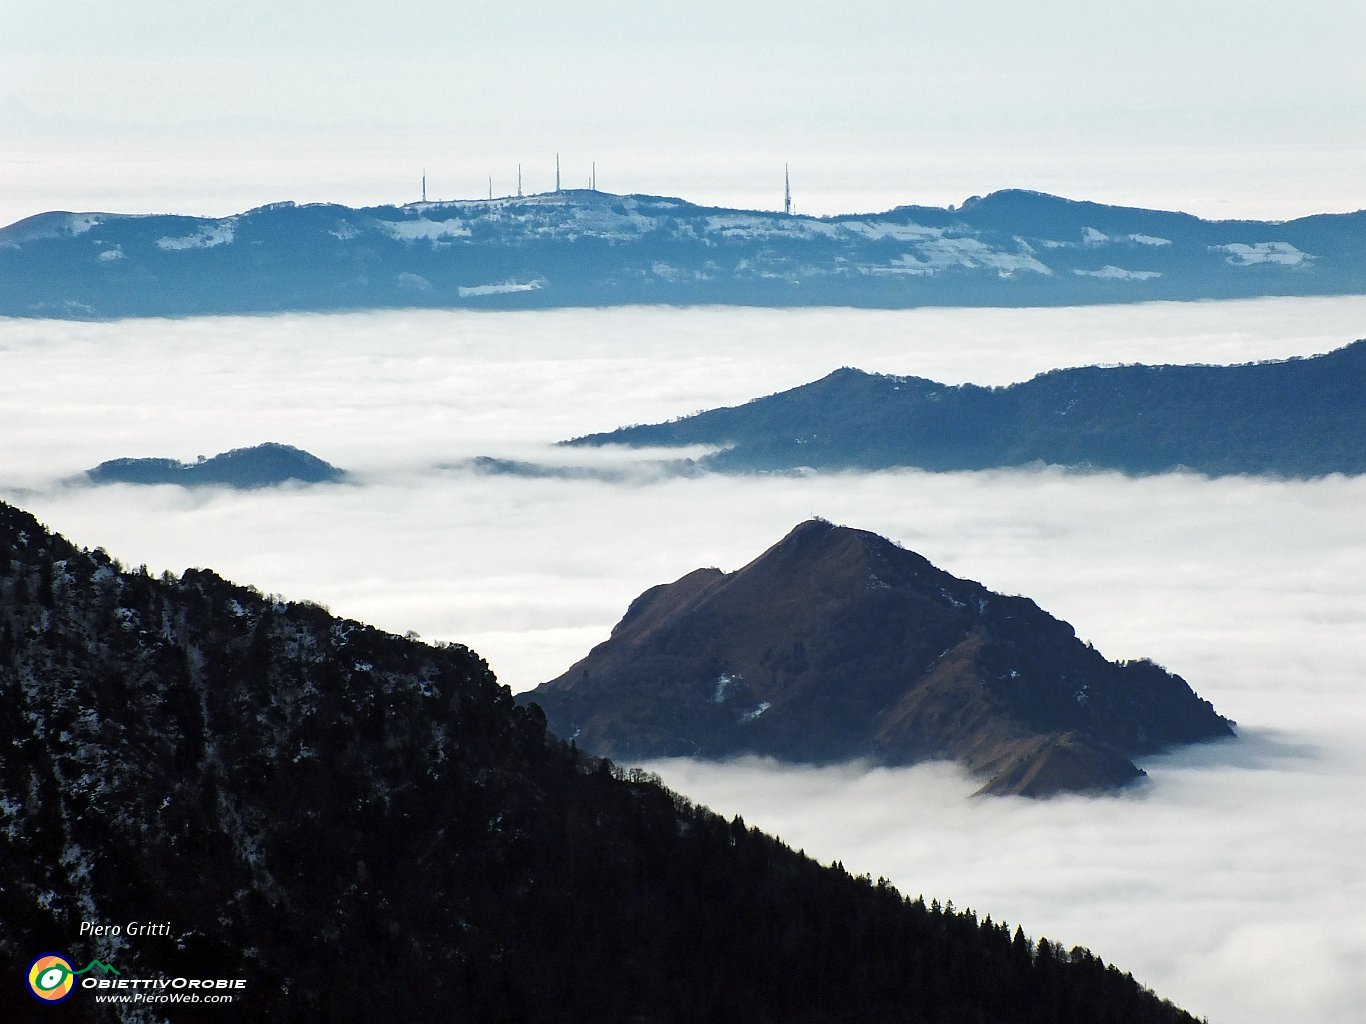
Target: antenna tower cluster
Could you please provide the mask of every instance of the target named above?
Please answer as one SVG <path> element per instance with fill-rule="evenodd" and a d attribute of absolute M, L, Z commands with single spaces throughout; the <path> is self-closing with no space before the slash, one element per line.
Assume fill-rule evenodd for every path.
<path fill-rule="evenodd" d="M 789 216 L 794 214 L 793 208 L 789 165 L 784 164 L 784 213 Z M 560 153 L 556 153 L 555 162 L 555 191 L 558 195 L 562 190 Z M 524 198 L 522 166 L 519 162 L 517 166 L 517 179 L 516 198 Z M 588 186 L 589 191 L 597 192 L 596 162 L 592 161 Z M 421 202 L 428 203 L 427 176 L 424 167 L 421 177 Z M 493 200 L 493 182 L 491 174 L 488 179 L 488 199 Z"/>

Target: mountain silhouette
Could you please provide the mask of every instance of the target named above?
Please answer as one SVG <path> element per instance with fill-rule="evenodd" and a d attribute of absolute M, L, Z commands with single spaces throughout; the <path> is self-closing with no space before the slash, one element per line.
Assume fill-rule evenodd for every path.
<path fill-rule="evenodd" d="M 592 752 L 627 760 L 680 756 L 722 758 L 754 753 L 801 764 L 863 759 L 897 765 L 951 757 L 983 780 L 980 793 L 1036 796 L 1120 788 L 1143 775 L 1130 759 L 1182 744 L 1233 736 L 1232 726 L 1180 678 L 1147 661 L 1114 664 L 1076 637 L 1073 627 L 1045 613 L 1027 598 L 1002 596 L 936 568 L 923 558 L 871 533 L 812 519 L 735 573 L 702 568 L 638 596 L 610 637 L 569 670 L 519 698 L 540 704 L 551 728 Z"/>
<path fill-rule="evenodd" d="M 107 461 L 87 471 L 86 479 L 93 483 L 172 484 L 189 487 L 218 485 L 244 489 L 274 486 L 290 482 L 307 483 L 333 482 L 343 479 L 344 472 L 314 455 L 295 447 L 268 441 L 260 445 L 232 450 L 191 463 L 165 458 L 121 458 Z"/>
<path fill-rule="evenodd" d="M 222 218 L 48 211 L 0 229 L 0 315 L 78 319 L 389 308 L 530 308 L 640 304 L 909 307 L 930 305 L 1033 306 L 1290 295 L 1361 294 L 1366 285 L 1366 212 L 1312 216 L 1286 222 L 1207 221 L 1185 214 L 1080 202 L 1023 190 L 1005 190 L 949 208 L 904 206 L 886 212 L 819 217 L 702 206 L 674 198 L 570 190 L 540 195 L 353 209 L 339 205 L 278 203 Z"/>
<path fill-rule="evenodd" d="M 1304 478 L 1334 473 L 1361 474 L 1366 465 L 1366 340 L 1321 356 L 1227 366 L 1187 365 L 1094 366 L 1050 371 L 1009 387 L 949 386 L 919 377 L 880 375 L 844 367 L 812 383 L 736 406 L 702 412 L 665 423 L 627 427 L 564 442 L 582 446 L 617 444 L 640 446 L 716 445 L 722 450 L 697 460 L 698 468 L 732 472 L 909 467 L 948 471 L 1045 464 L 1146 474 L 1184 469 L 1212 475 L 1257 474 Z"/>

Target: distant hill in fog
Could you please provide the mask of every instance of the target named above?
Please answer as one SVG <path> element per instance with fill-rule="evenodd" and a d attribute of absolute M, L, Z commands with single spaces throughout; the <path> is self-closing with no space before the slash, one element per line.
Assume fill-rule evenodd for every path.
<path fill-rule="evenodd" d="M 171 484 L 188 487 L 216 485 L 245 489 L 273 486 L 289 482 L 314 483 L 339 481 L 345 475 L 342 470 L 307 452 L 289 445 L 268 442 L 257 446 L 236 449 L 190 463 L 167 458 L 121 458 L 107 461 L 87 471 L 86 479 L 93 483 Z"/>
<path fill-rule="evenodd" d="M 703 412 L 666 423 L 632 426 L 571 440 L 570 445 L 624 444 L 634 446 L 718 445 L 726 449 L 700 460 L 703 467 L 721 471 L 918 467 L 933 470 L 971 470 L 1039 463 L 1147 474 L 1183 468 L 1211 475 L 1262 474 L 1297 477 L 1366 473 L 1366 340 L 1324 355 L 1234 366 L 1096 366 L 1052 371 L 1009 387 L 949 386 L 919 377 L 878 375 L 845 368 L 807 385 L 732 407 Z"/>
<path fill-rule="evenodd" d="M 957 208 L 905 206 L 884 213 L 814 217 L 698 206 L 679 199 L 574 190 L 533 196 L 355 209 L 331 204 L 275 204 L 225 218 L 50 212 L 0 228 L 0 316 L 83 318 L 418 307 L 523 308 L 647 303 L 788 306 L 1054 305 L 1366 292 L 1366 212 L 1312 216 L 1286 222 L 1210 221 L 1180 213 L 1101 205 L 1013 189 L 970 199 Z"/>

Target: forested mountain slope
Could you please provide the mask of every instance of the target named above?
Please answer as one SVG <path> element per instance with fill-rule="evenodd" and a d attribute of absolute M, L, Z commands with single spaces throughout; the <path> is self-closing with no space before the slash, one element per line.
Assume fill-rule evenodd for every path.
<path fill-rule="evenodd" d="M 889 886 L 820 866 L 765 835 L 697 807 L 638 773 L 622 772 L 548 735 L 539 709 L 518 707 L 477 656 L 461 646 L 431 647 L 228 583 L 205 569 L 155 579 L 51 534 L 25 512 L 0 503 L 0 954 L 4 1019 L 99 1021 L 403 1022 L 441 1020 L 527 1024 L 677 1022 L 1038 1022 L 1190 1024 L 1194 1020 L 1083 950 L 1062 948 L 974 914 L 906 900 Z M 50 950 L 111 965 L 125 979 L 242 978 L 247 984 L 235 1006 L 103 1005 L 81 987 L 56 1011 L 25 995 L 25 965 Z M 81 937 L 81 924 L 167 923 L 166 935 Z"/>
<path fill-rule="evenodd" d="M 903 206 L 886 212 L 820 217 L 708 207 L 666 197 L 569 190 L 538 195 L 354 209 L 337 205 L 279 203 L 224 217 L 45 212 L 0 229 L 0 316 L 100 318 L 416 307 L 531 308 L 651 303 L 904 308 L 929 305 L 1029 306 L 1318 294 L 1360 294 L 1366 286 L 1366 212 L 1308 217 L 1286 222 L 1207 221 L 1185 214 L 1080 202 L 1023 190 L 1005 190 L 949 208 Z"/>
<path fill-rule="evenodd" d="M 666 423 L 633 426 L 574 439 L 568 445 L 624 444 L 633 446 L 714 445 L 726 449 L 700 460 L 701 468 L 738 472 L 796 469 L 874 469 L 906 466 L 950 471 L 1044 464 L 1148 474 L 1183 468 L 1211 475 L 1262 474 L 1301 478 L 1366 472 L 1366 340 L 1338 350 L 1313 357 L 1237 365 L 1094 366 L 1050 371 L 1009 387 L 952 386 L 917 377 L 880 375 L 844 368 L 812 383 L 737 406 L 707 411 Z"/>
<path fill-rule="evenodd" d="M 85 478 L 95 484 L 126 483 L 150 485 L 171 484 L 188 487 L 203 486 L 224 486 L 245 489 L 274 486 L 292 482 L 303 484 L 339 481 L 346 476 L 343 471 L 312 454 L 295 447 L 273 442 L 269 442 L 249 447 L 235 449 L 189 463 L 169 458 L 151 457 L 128 457 L 109 460 L 87 471 Z"/>

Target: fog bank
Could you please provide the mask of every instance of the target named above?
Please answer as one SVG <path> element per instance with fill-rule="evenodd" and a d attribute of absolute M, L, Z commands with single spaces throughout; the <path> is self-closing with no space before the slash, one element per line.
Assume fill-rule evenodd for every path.
<path fill-rule="evenodd" d="M 470 644 L 517 691 L 556 675 L 601 640 L 639 592 L 707 564 L 735 570 L 812 514 L 888 536 L 949 571 L 1035 600 L 1112 658 L 1153 657 L 1240 723 L 1241 740 L 1146 761 L 1150 782 L 1119 799 L 968 800 L 974 784 L 943 764 L 900 770 L 674 762 L 652 766 L 675 788 L 849 868 L 1094 951 L 1215 1024 L 1361 1020 L 1366 822 L 1356 808 L 1366 780 L 1366 581 L 1366 478 L 1298 482 L 1175 475 L 1139 479 L 1053 470 L 688 479 L 663 476 L 629 452 L 569 453 L 548 446 L 559 438 L 745 400 L 812 380 L 843 364 L 955 382 L 1008 383 L 1057 366 L 1099 362 L 1230 362 L 1320 353 L 1366 334 L 1366 299 L 1303 299 L 1048 310 L 779 311 L 638 309 L 505 314 L 399 313 L 78 324 L 0 320 L 1 493 L 78 542 L 159 571 L 195 565 L 392 630 Z M 348 484 L 251 490 L 71 486 L 61 480 L 112 457 L 158 455 L 185 459 L 267 440 L 296 444 L 354 473 Z M 471 455 L 588 461 L 620 470 L 623 479 L 529 479 L 451 467 Z"/>

